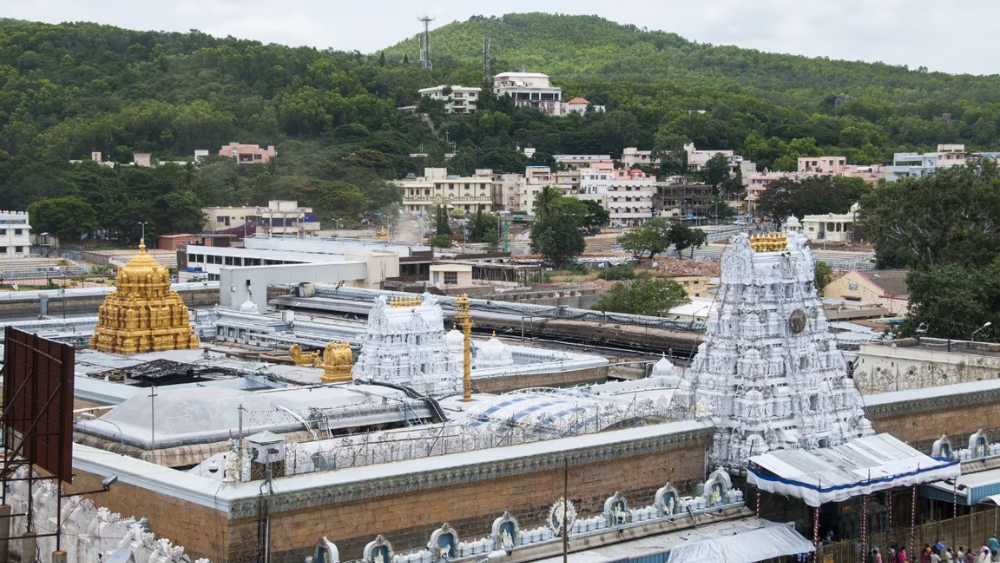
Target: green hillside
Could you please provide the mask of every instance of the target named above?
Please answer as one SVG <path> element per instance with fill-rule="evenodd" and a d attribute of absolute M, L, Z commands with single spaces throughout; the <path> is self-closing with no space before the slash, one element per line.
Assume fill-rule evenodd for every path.
<path fill-rule="evenodd" d="M 555 153 L 619 153 L 626 145 L 668 150 L 690 140 L 703 148 L 729 148 L 772 170 L 794 168 L 796 157 L 835 153 L 862 163 L 886 160 L 895 151 L 928 149 L 941 142 L 964 142 L 972 148 L 1000 149 L 1000 79 L 914 71 L 887 65 L 831 61 L 696 44 L 671 34 L 641 30 L 594 17 L 524 14 L 454 23 L 433 31 L 434 71 L 418 69 L 416 38 L 369 55 L 273 45 L 203 34 L 135 31 L 87 23 L 47 24 L 0 19 L 0 209 L 35 209 L 36 228 L 72 238 L 89 234 L 134 241 L 142 221 L 152 234 L 200 229 L 199 206 L 264 203 L 270 198 L 293 198 L 316 209 L 321 220 L 338 219 L 343 226 L 362 221 L 385 221 L 401 197 L 387 182 L 430 166 L 448 166 L 453 173 L 470 173 L 478 167 L 516 173 L 528 164 L 547 164 Z M 551 73 L 568 97 L 580 95 L 608 108 L 607 114 L 550 118 L 487 96 L 473 116 L 446 116 L 439 104 L 418 98 L 417 89 L 436 84 L 478 84 L 481 78 L 481 37 L 493 36 L 493 71 L 532 69 Z M 135 152 L 150 152 L 155 160 L 188 160 L 197 148 L 214 152 L 231 141 L 277 146 L 279 156 L 267 166 L 241 166 L 218 156 L 199 166 L 105 167 L 89 162 L 70 164 L 100 150 L 105 159 L 126 166 Z M 433 121 L 433 130 L 416 115 L 396 108 L 415 105 Z M 528 146 L 538 149 L 530 162 L 519 149 Z"/>

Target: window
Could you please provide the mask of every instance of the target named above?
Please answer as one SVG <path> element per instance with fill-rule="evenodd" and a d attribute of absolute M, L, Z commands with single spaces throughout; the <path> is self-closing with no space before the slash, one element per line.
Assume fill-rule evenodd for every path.
<path fill-rule="evenodd" d="M 6 229 L 0 229 L 0 235 L 6 235 Z"/>
<path fill-rule="evenodd" d="M 15 253 L 22 253 L 23 251 L 23 246 L 16 246 L 15 249 Z"/>
<path fill-rule="evenodd" d="M 258 154 L 255 154 L 254 156 L 254 160 L 262 160 L 262 155 Z"/>
<path fill-rule="evenodd" d="M 217 219 L 217 223 L 224 223 L 226 222 L 226 218 L 222 216 L 218 216 Z"/>
<path fill-rule="evenodd" d="M 15 229 L 14 232 L 15 235 L 22 235 L 23 231 L 22 229 Z"/>
<path fill-rule="evenodd" d="M 446 285 L 450 284 L 455 285 L 458 283 L 458 279 L 457 272 L 444 272 L 444 282 Z"/>
<path fill-rule="evenodd" d="M 230 256 L 226 256 L 225 258 L 224 256 L 224 261 L 225 265 L 230 266 L 234 265 L 234 258 Z"/>

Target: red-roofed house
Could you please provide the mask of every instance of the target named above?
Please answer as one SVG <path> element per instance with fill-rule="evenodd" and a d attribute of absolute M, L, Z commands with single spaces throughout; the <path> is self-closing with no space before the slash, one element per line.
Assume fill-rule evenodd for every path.
<path fill-rule="evenodd" d="M 576 113 L 580 115 L 584 115 L 589 107 L 593 109 L 596 112 L 604 112 L 604 106 L 592 106 L 589 101 L 581 97 L 576 97 L 565 103 L 563 107 L 564 114 L 567 115 L 571 113 Z"/>

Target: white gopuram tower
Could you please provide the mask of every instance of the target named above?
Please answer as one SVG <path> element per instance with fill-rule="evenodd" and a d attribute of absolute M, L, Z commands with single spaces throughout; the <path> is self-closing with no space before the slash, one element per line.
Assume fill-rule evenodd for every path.
<path fill-rule="evenodd" d="M 377 297 L 369 314 L 367 329 L 363 338 L 360 356 L 352 370 L 353 380 L 374 381 L 406 386 L 426 395 L 439 396 L 461 393 L 463 388 L 462 367 L 450 357 L 442 311 L 435 297 L 429 295 L 388 299 L 384 296 Z"/>
<path fill-rule="evenodd" d="M 804 235 L 790 231 L 787 235 L 771 234 L 752 238 L 737 234 L 722 257 L 721 284 L 707 326 L 706 336 L 692 364 L 681 379 L 676 396 L 678 405 L 692 415 L 713 417 L 717 429 L 711 453 L 711 464 L 732 469 L 744 468 L 749 457 L 777 449 L 829 447 L 873 432 L 870 423 L 863 414 L 861 397 L 847 371 L 846 363 L 831 333 L 814 284 L 814 260 Z"/>

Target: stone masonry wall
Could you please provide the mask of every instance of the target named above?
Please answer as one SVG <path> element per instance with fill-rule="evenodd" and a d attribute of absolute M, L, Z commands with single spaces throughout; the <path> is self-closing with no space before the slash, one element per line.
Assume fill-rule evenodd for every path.
<path fill-rule="evenodd" d="M 228 515 L 223 511 L 215 510 L 165 494 L 155 492 L 119 481 L 109 491 L 92 495 L 84 495 L 97 505 L 106 507 L 124 517 L 134 516 L 138 521 L 143 515 L 149 518 L 151 531 L 159 537 L 170 538 L 174 544 L 182 546 L 192 561 L 204 557 L 215 563 L 225 562 L 227 558 L 226 548 L 229 543 L 227 533 Z M 76 469 L 73 485 L 65 487 L 65 492 L 100 490 L 103 477 Z"/>
<path fill-rule="evenodd" d="M 996 439 L 1000 433 L 1000 401 L 976 402 L 959 398 L 952 404 L 942 404 L 943 401 L 930 401 L 928 405 L 900 403 L 887 408 L 868 408 L 868 414 L 875 430 L 880 433 L 889 433 L 923 452 L 930 452 L 932 443 L 943 434 L 949 435 L 953 448 L 958 449 L 965 447 L 968 436 L 982 428 L 992 439 Z"/>
<path fill-rule="evenodd" d="M 502 376 L 490 378 L 474 379 L 472 383 L 475 391 L 481 393 L 500 393 L 513 390 L 537 387 L 566 387 L 594 383 L 603 383 L 607 381 L 607 366 L 596 368 L 532 375 Z"/>
<path fill-rule="evenodd" d="M 406 495 L 387 496 L 365 501 L 329 505 L 310 509 L 271 514 L 274 563 L 300 563 L 323 535 L 336 543 L 342 560 L 360 559 L 365 544 L 381 533 L 391 542 L 396 553 L 426 546 L 432 531 L 446 522 L 454 526 L 463 540 L 488 536 L 493 520 L 508 511 L 518 519 L 522 529 L 537 527 L 545 522 L 550 507 L 563 493 L 564 470 L 546 471 L 446 488 L 430 489 Z M 606 498 L 617 492 L 624 493 L 633 507 L 646 506 L 653 503 L 655 491 L 669 481 L 683 494 L 694 494 L 696 486 L 706 478 L 704 444 L 617 460 L 569 467 L 569 495 L 582 517 L 601 513 Z M 256 519 L 231 522 L 233 541 L 243 543 L 256 532 Z M 229 547 L 232 556 L 241 548 L 234 544 Z"/>

